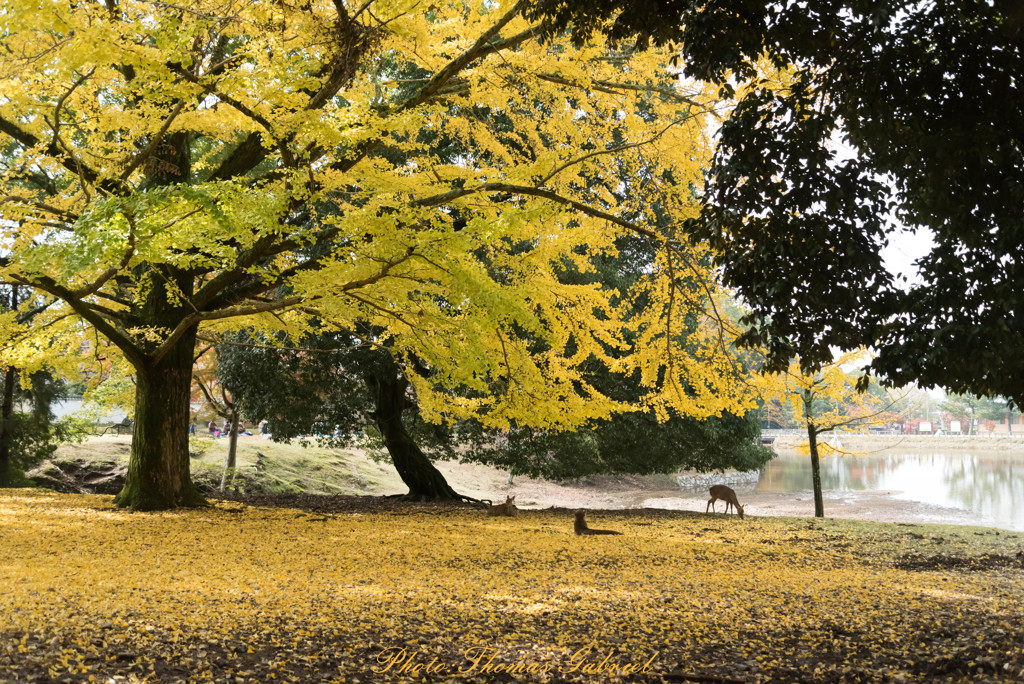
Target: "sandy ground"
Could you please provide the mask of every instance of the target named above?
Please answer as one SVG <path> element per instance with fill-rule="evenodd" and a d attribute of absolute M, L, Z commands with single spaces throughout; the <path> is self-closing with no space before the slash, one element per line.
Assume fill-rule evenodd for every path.
<path fill-rule="evenodd" d="M 507 473 L 488 466 L 447 462 L 438 462 L 437 466 L 457 492 L 476 498 L 501 502 L 510 494 L 516 495 L 516 504 L 522 509 L 541 509 L 554 507 L 595 509 L 658 508 L 705 512 L 708 496 L 706 491 L 684 491 L 679 489 L 673 476 L 589 477 L 575 482 L 559 483 L 516 476 L 510 485 Z M 966 510 L 939 506 L 903 499 L 899 491 L 824 491 L 825 517 L 857 519 L 879 522 L 987 525 L 978 515 Z M 747 516 L 813 516 L 814 508 L 812 491 L 781 493 L 755 492 L 750 487 L 734 486 Z M 408 491 L 391 464 L 374 462 L 365 458 L 364 469 L 376 483 L 363 492 L 370 495 L 402 494 Z M 100 452 L 106 453 L 115 442 L 121 453 L 127 454 L 129 437 L 110 437 L 98 440 Z M 1003 438 L 996 445 L 1024 451 L 1024 442 Z M 930 444 L 938 443 L 937 438 L 927 438 Z M 719 502 L 716 507 L 720 512 L 725 506 Z"/>
<path fill-rule="evenodd" d="M 680 491 L 671 476 L 631 477 L 588 477 L 576 483 L 557 483 L 518 477 L 509 485 L 507 474 L 489 467 L 466 464 L 440 463 L 439 468 L 457 491 L 474 497 L 502 501 L 507 494 L 515 494 L 517 506 L 524 509 L 557 507 L 598 509 L 659 508 L 705 512 L 708 493 Z M 901 491 L 824 491 L 825 517 L 857 519 L 879 522 L 984 525 L 983 521 L 969 511 L 932 505 L 899 498 Z M 759 493 L 736 486 L 738 498 L 748 516 L 813 516 L 814 504 L 812 491 L 789 493 Z M 725 506 L 719 501 L 715 507 L 722 512 Z M 404 489 L 399 485 L 394 492 L 380 493 L 399 493 Z"/>

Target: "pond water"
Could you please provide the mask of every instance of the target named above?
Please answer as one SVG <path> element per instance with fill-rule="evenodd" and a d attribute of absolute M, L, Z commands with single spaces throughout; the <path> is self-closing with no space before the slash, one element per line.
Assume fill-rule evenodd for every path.
<path fill-rule="evenodd" d="M 1024 531 L 1024 454 L 999 451 L 959 451 L 931 452 L 900 450 L 891 450 L 860 456 L 830 455 L 821 459 L 822 488 L 826 491 L 894 491 L 894 498 L 959 509 L 970 512 L 982 525 Z M 780 450 L 779 455 L 765 467 L 756 488 L 757 492 L 799 492 L 811 489 L 810 457 L 790 450 Z"/>

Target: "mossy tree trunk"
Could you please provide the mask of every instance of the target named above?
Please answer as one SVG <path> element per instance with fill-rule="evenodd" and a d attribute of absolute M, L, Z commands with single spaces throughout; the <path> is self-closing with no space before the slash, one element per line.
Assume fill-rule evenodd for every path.
<path fill-rule="evenodd" d="M 13 439 L 13 431 L 12 420 L 14 409 L 14 397 L 16 388 L 18 371 L 14 366 L 3 369 L 3 377 L 2 398 L 0 398 L 0 487 L 10 486 L 13 473 L 11 449 L 11 443 Z M 10 285 L 9 302 L 2 302 L 2 308 L 13 311 L 18 307 L 18 285 Z"/>
<path fill-rule="evenodd" d="M 155 335 L 152 340 L 137 337 L 129 358 L 135 370 L 136 396 L 132 444 L 125 486 L 115 499 L 116 505 L 137 510 L 157 510 L 202 505 L 205 501 L 192 482 L 190 472 L 188 433 L 191 413 L 190 398 L 197 325 L 181 326 L 193 311 L 184 303 L 193 294 L 194 278 L 193 273 L 165 264 L 144 264 L 138 277 L 145 287 L 145 293 L 132 312 L 134 319 L 143 323 L 143 329 L 174 331 L 167 340 Z"/>
<path fill-rule="evenodd" d="M 193 328 L 157 363 L 147 366 L 136 366 L 136 398 L 132 445 L 125 486 L 115 499 L 116 505 L 137 510 L 158 510 L 203 504 L 204 500 L 192 482 L 190 472 L 188 431 L 190 416 L 190 391 L 195 333 Z"/>
<path fill-rule="evenodd" d="M 376 407 L 373 417 L 398 473 L 409 489 L 408 498 L 427 501 L 448 500 L 463 500 L 467 498 L 454 491 L 408 433 L 402 421 L 402 412 L 408 405 L 406 394 L 408 380 L 398 376 L 389 376 L 382 373 L 367 376 L 366 381 L 375 399 Z"/>

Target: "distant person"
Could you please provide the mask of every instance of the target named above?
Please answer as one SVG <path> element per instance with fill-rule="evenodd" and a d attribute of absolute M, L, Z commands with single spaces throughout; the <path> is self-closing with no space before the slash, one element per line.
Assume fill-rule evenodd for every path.
<path fill-rule="evenodd" d="M 208 430 L 211 435 L 218 436 L 214 433 L 218 433 L 217 428 L 215 420 L 211 420 L 208 425 Z"/>

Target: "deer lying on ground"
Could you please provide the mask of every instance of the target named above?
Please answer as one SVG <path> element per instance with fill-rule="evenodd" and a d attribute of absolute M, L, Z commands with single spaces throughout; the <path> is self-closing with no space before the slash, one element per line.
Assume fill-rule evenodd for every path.
<path fill-rule="evenodd" d="M 518 508 L 514 505 L 515 495 L 507 496 L 505 503 L 493 505 L 488 509 L 488 516 L 501 516 L 516 517 L 518 513 Z"/>
<path fill-rule="evenodd" d="M 575 512 L 574 531 L 576 535 L 620 535 L 624 533 L 618 531 L 595 529 L 588 528 L 585 518 L 585 511 L 579 510 Z"/>
<path fill-rule="evenodd" d="M 722 500 L 726 502 L 726 506 L 725 513 L 729 512 L 730 507 L 735 507 L 737 513 L 741 520 L 744 516 L 744 512 L 743 508 L 738 502 L 735 491 L 724 485 L 717 485 L 710 487 L 711 497 L 706 508 L 710 508 L 714 512 L 714 503 L 718 500 Z"/>

